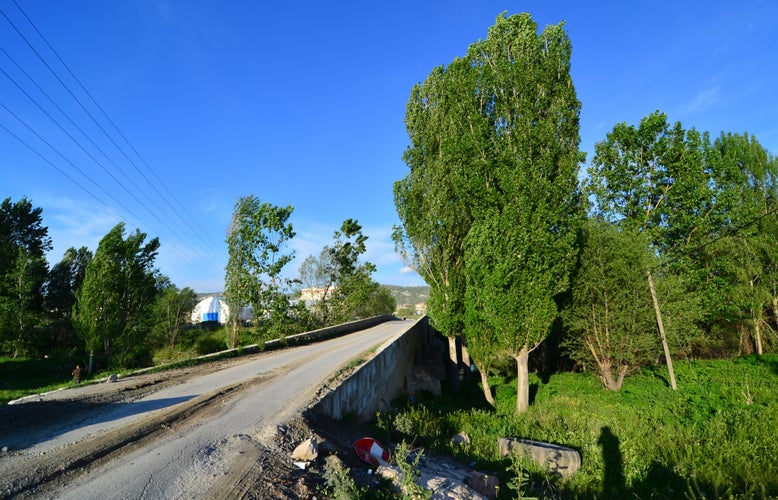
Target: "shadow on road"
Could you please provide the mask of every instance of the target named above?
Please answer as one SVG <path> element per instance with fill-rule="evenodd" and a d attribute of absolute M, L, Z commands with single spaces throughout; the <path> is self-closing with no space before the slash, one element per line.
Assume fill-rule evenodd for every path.
<path fill-rule="evenodd" d="M 170 407 L 190 400 L 197 395 L 129 402 L 100 403 L 77 401 L 35 401 L 13 405 L 0 405 L 0 447 L 7 446 L 9 450 L 21 450 L 54 439 L 72 431 L 90 426 L 96 426 L 95 430 L 105 423 Z"/>

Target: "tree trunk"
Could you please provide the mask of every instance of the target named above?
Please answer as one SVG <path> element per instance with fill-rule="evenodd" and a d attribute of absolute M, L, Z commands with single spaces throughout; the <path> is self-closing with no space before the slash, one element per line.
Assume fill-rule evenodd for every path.
<path fill-rule="evenodd" d="M 615 383 L 612 375 L 610 362 L 604 362 L 602 363 L 598 363 L 598 367 L 600 372 L 600 376 L 603 387 L 609 390 L 613 390 Z"/>
<path fill-rule="evenodd" d="M 89 354 L 88 369 L 88 374 L 90 377 L 93 373 L 94 361 L 94 350 L 92 349 Z"/>
<path fill-rule="evenodd" d="M 609 361 L 608 363 L 604 364 L 599 367 L 601 371 L 601 381 L 606 389 L 616 392 L 620 390 L 623 384 L 623 381 L 628 371 L 628 367 L 625 365 L 618 366 L 618 374 L 614 379 L 613 367 Z"/>
<path fill-rule="evenodd" d="M 230 340 L 229 338 L 230 343 L 229 348 L 233 349 L 237 347 L 239 335 L 238 332 L 238 318 L 237 314 L 229 319 L 230 327 Z"/>
<path fill-rule="evenodd" d="M 471 366 L 472 362 L 465 342 L 464 335 L 460 336 L 461 354 L 463 368 L 464 380 L 470 380 L 472 376 Z"/>
<path fill-rule="evenodd" d="M 460 388 L 459 379 L 459 369 L 458 371 L 459 362 L 456 345 L 457 337 L 455 336 L 449 336 L 448 338 L 449 354 L 449 358 L 448 362 L 447 375 L 452 385 L 452 389 L 456 392 L 458 392 Z"/>
<path fill-rule="evenodd" d="M 649 269 L 647 272 L 648 283 L 654 307 L 656 317 L 664 352 L 666 363 L 668 367 L 669 374 L 672 390 L 677 390 L 676 380 L 675 378 L 672 360 L 667 342 L 660 309 L 651 272 Z"/>
<path fill-rule="evenodd" d="M 479 370 L 483 391 L 486 400 L 492 407 L 496 407 L 496 404 L 494 398 L 491 393 L 491 389 L 489 383 L 487 370 Z"/>
<path fill-rule="evenodd" d="M 778 296 L 774 297 L 772 302 L 773 304 L 773 317 L 774 321 L 778 322 Z"/>
<path fill-rule="evenodd" d="M 763 353 L 763 349 L 761 335 L 761 329 L 760 325 L 761 321 L 760 318 L 755 315 L 754 320 L 754 337 L 757 354 L 761 356 Z"/>
<path fill-rule="evenodd" d="M 526 346 L 523 346 L 518 355 L 514 355 L 517 365 L 517 393 L 516 412 L 521 413 L 527 410 L 529 405 L 529 393 L 528 370 L 528 356 L 529 352 Z"/>

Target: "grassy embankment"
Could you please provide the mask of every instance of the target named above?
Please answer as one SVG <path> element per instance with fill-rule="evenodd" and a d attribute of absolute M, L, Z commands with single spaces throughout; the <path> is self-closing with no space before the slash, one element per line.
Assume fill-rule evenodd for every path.
<path fill-rule="evenodd" d="M 517 493 L 506 486 L 512 478 L 524 477 L 523 494 L 545 497 L 582 498 L 716 498 L 728 497 L 765 498 L 778 496 L 778 433 L 778 355 L 729 360 L 677 362 L 678 392 L 670 390 L 665 367 L 650 368 L 627 378 L 621 392 L 604 391 L 593 374 L 563 373 L 542 377 L 533 374 L 531 392 L 533 403 L 525 414 L 515 415 L 515 380 L 492 379 L 497 401 L 496 412 L 485 406 L 480 389 L 471 383 L 458 397 L 424 398 L 404 402 L 398 409 L 378 415 L 376 437 L 397 442 L 404 440 L 425 449 L 425 453 L 449 453 L 465 463 L 477 462 L 476 468 L 497 474 L 503 483 L 499 498 L 514 498 Z M 525 461 L 518 461 L 522 471 L 510 473 L 511 461 L 500 456 L 497 441 L 500 436 L 534 439 L 576 448 L 582 456 L 582 468 L 568 480 L 549 475 Z M 452 445 L 450 437 L 464 430 L 473 441 L 468 445 Z"/>
<path fill-rule="evenodd" d="M 583 463 L 580 471 L 568 481 L 548 475 L 526 461 L 520 464 L 531 479 L 522 488 L 524 494 L 559 497 L 715 498 L 732 497 L 778 497 L 778 442 L 774 428 L 778 419 L 778 355 L 726 360 L 676 363 L 679 391 L 669 390 L 664 367 L 651 368 L 628 378 L 621 393 L 605 392 L 592 374 L 564 373 L 543 377 L 532 375 L 532 405 L 524 415 L 514 415 L 515 381 L 492 378 L 498 406 L 496 412 L 487 408 L 478 387 L 466 384 L 461 395 L 407 401 L 398 409 L 378 415 L 376 437 L 397 442 L 404 440 L 425 449 L 427 454 L 439 452 L 449 453 L 465 463 L 477 462 L 476 468 L 496 473 L 502 481 L 501 498 L 511 498 L 517 493 L 504 486 L 517 475 L 508 471 L 512 463 L 498 454 L 497 440 L 500 436 L 529 438 L 571 447 L 580 451 Z M 0 402 L 73 384 L 70 373 L 79 359 L 65 358 L 26 360 L 2 358 L 0 362 Z M 464 430 L 472 439 L 471 445 L 451 445 L 451 435 Z"/>
<path fill-rule="evenodd" d="M 0 357 L 0 404 L 29 395 L 76 385 L 71 374 L 77 363 L 84 369 L 88 361 L 88 355 L 82 353 L 78 355 L 62 355 L 45 358 L 20 358 Z M 136 367 L 105 369 L 106 361 L 101 358 L 96 359 L 95 364 L 96 371 L 91 378 L 82 370 L 82 384 L 94 380 L 104 380 L 110 373 L 125 374 L 139 368 L 164 365 L 164 369 L 195 363 L 194 359 L 198 356 L 224 350 L 226 346 L 226 333 L 223 327 L 210 329 L 204 332 L 198 329 L 191 329 L 175 349 L 160 346 L 152 355 L 148 362 Z M 247 337 L 242 343 L 246 344 L 255 339 Z"/>

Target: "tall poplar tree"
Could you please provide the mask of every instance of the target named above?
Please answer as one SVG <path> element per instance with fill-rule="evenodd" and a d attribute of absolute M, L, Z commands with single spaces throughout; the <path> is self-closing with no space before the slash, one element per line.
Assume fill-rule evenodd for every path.
<path fill-rule="evenodd" d="M 288 220 L 294 210 L 292 206 L 280 207 L 261 201 L 254 196 L 240 197 L 235 205 L 230 225 L 227 231 L 228 259 L 225 281 L 225 297 L 229 307 L 230 347 L 238 346 L 239 311 L 242 307 L 251 306 L 257 322 L 266 321 L 265 326 L 282 335 L 289 320 L 288 314 L 290 305 L 287 293 L 290 288 L 290 282 L 281 276 L 282 269 L 294 258 L 294 252 L 286 250 L 286 245 L 295 235 L 292 224 Z"/>
<path fill-rule="evenodd" d="M 473 67 L 480 68 L 479 91 L 491 104 L 486 108 L 492 132 L 491 137 L 494 148 L 482 201 L 466 240 L 467 302 L 468 333 L 484 329 L 494 332 L 502 349 L 514 357 L 517 365 L 517 412 L 523 412 L 529 405 L 528 356 L 546 337 L 558 313 L 554 297 L 567 289 L 571 268 L 576 252 L 576 233 L 582 217 L 577 177 L 581 156 L 578 149 L 580 105 L 570 75 L 571 44 L 562 24 L 547 27 L 541 32 L 528 14 L 506 18 L 501 16 L 490 30 L 487 39 L 470 47 L 469 56 Z"/>
<path fill-rule="evenodd" d="M 402 225 L 394 235 L 399 249 L 430 286 L 429 315 L 434 325 L 451 339 L 464 330 L 483 375 L 491 353 L 505 350 L 515 357 L 520 382 L 516 409 L 523 410 L 528 405 L 527 356 L 545 337 L 557 312 L 553 296 L 565 288 L 575 248 L 575 230 L 581 215 L 577 184 L 580 105 L 569 74 L 571 45 L 562 25 L 546 27 L 541 34 L 528 13 L 509 17 L 499 16 L 484 40 L 471 45 L 466 56 L 433 71 L 424 83 L 413 89 L 405 118 L 412 144 L 404 156 L 411 172 L 395 185 L 395 200 Z M 488 343 L 494 349 L 482 349 Z"/>
<path fill-rule="evenodd" d="M 37 346 L 34 337 L 43 321 L 43 289 L 48 270 L 45 254 L 52 246 L 47 227 L 42 224 L 42 208 L 34 208 L 27 197 L 13 203 L 10 198 L 6 198 L 0 205 L 0 350 L 7 352 L 15 357 L 36 350 Z"/>
<path fill-rule="evenodd" d="M 134 361 L 134 357 L 145 345 L 146 336 L 149 332 L 152 307 L 157 295 L 157 271 L 154 265 L 159 245 L 158 237 L 146 242 L 146 234 L 138 230 L 125 236 L 125 223 L 119 223 L 101 239 L 91 261 L 87 264 L 83 282 L 77 294 L 74 310 L 74 320 L 90 354 L 89 373 L 91 373 L 94 354 L 100 350 L 112 364 L 126 365 Z"/>
<path fill-rule="evenodd" d="M 428 313 L 432 325 L 449 339 L 448 377 L 456 387 L 458 381 L 458 361 L 456 342 L 464 329 L 464 306 L 465 286 L 464 241 L 472 220 L 471 206 L 479 202 L 463 184 L 470 178 L 478 177 L 487 168 L 490 155 L 489 124 L 483 112 L 488 103 L 476 92 L 477 73 L 466 57 L 454 60 L 448 67 L 436 67 L 423 83 L 413 87 L 406 109 L 406 126 L 411 142 L 403 158 L 411 171 L 394 186 L 395 203 L 401 223 L 394 231 L 393 237 L 397 249 L 406 261 L 430 286 Z"/>

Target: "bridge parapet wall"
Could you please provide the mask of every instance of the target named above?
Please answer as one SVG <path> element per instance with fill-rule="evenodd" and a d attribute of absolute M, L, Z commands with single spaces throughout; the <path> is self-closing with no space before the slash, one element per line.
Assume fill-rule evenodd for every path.
<path fill-rule="evenodd" d="M 309 414 L 320 415 L 339 420 L 346 416 L 352 416 L 361 421 L 373 419 L 377 410 L 388 407 L 392 399 L 402 393 L 412 394 L 415 389 L 414 378 L 423 369 L 417 366 L 435 344 L 435 337 L 426 316 L 410 324 L 408 329 L 393 341 L 381 347 L 372 358 L 358 368 L 336 386 L 331 388 L 315 403 L 309 409 Z M 424 387 L 435 392 L 434 385 Z M 439 380 L 434 380 L 439 391 Z"/>

